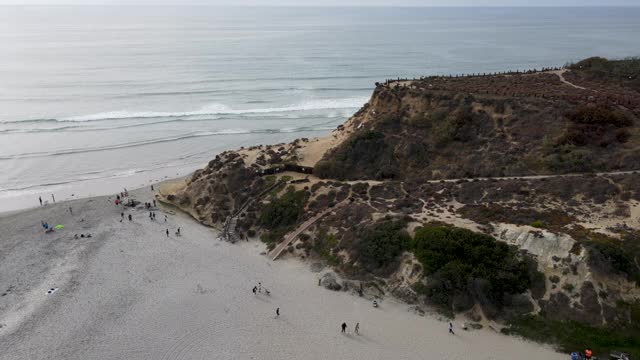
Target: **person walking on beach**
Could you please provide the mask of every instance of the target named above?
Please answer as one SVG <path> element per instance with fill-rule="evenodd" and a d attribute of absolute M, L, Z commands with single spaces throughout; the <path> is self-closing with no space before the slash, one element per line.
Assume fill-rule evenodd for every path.
<path fill-rule="evenodd" d="M 55 203 L 55 199 L 54 194 L 51 194 L 53 202 L 54 203 Z"/>
<path fill-rule="evenodd" d="M 165 215 L 164 217 L 164 221 L 166 224 L 167 220 L 167 215 Z"/>
<path fill-rule="evenodd" d="M 152 212 L 149 213 L 149 217 L 152 221 Z"/>
<path fill-rule="evenodd" d="M 453 325 L 450 321 L 449 326 L 449 333 L 455 335 L 455 334 L 453 330 Z"/>
<path fill-rule="evenodd" d="M 356 323 L 355 328 L 355 333 L 358 334 L 359 334 L 359 323 L 360 322 Z"/>
<path fill-rule="evenodd" d="M 279 307 L 276 309 L 276 318 L 279 317 L 280 314 Z"/>
<path fill-rule="evenodd" d="M 177 230 L 177 235 L 180 236 L 181 234 L 180 227 L 178 227 Z"/>
<path fill-rule="evenodd" d="M 43 201 L 40 195 L 39 198 L 40 206 L 43 206 Z"/>
<path fill-rule="evenodd" d="M 169 237 L 169 231 L 170 230 L 166 229 L 166 236 Z"/>
<path fill-rule="evenodd" d="M 153 206 L 156 207 L 156 201 L 154 198 L 153 202 Z"/>
<path fill-rule="evenodd" d="M 254 286 L 253 290 L 252 290 L 254 295 L 258 294 L 257 293 L 257 288 L 258 287 Z"/>
<path fill-rule="evenodd" d="M 342 331 L 340 332 L 345 333 L 346 333 L 347 324 L 343 322 L 341 326 Z"/>
<path fill-rule="evenodd" d="M 128 220 L 131 221 L 132 221 L 132 216 L 130 213 L 128 216 Z"/>
<path fill-rule="evenodd" d="M 259 282 L 258 285 L 258 292 L 261 292 L 261 282 Z"/>
<path fill-rule="evenodd" d="M 155 186 L 151 185 L 151 191 L 154 191 L 154 187 Z"/>
<path fill-rule="evenodd" d="M 121 212 L 121 220 L 125 219 L 124 218 L 124 214 L 125 213 Z"/>
<path fill-rule="evenodd" d="M 73 214 L 72 207 L 69 207 L 69 210 L 70 214 Z"/>

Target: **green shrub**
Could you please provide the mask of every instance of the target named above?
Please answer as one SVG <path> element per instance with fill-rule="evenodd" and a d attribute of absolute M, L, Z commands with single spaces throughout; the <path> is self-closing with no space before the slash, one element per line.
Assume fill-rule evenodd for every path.
<path fill-rule="evenodd" d="M 335 151 L 331 153 L 329 158 L 319 161 L 314 168 L 314 174 L 321 178 L 329 178 L 341 180 L 347 180 L 361 178 L 387 178 L 395 176 L 395 168 L 389 164 L 395 164 L 393 154 L 393 150 L 386 142 L 384 133 L 372 130 L 367 130 L 359 133 L 339 146 Z"/>
<path fill-rule="evenodd" d="M 640 283 L 640 271 L 636 265 L 634 259 L 634 253 L 632 248 L 631 250 L 626 241 L 618 241 L 612 238 L 610 242 L 600 242 L 587 244 L 590 251 L 590 263 L 598 269 L 606 271 L 608 269 L 603 269 L 603 265 L 608 265 L 615 271 L 625 275 L 630 280 Z"/>
<path fill-rule="evenodd" d="M 430 279 L 429 289 L 430 299 L 437 304 L 451 307 L 454 295 L 465 296 L 477 295 L 481 287 L 486 296 L 498 307 L 502 306 L 504 296 L 510 294 L 518 294 L 527 290 L 531 284 L 531 280 L 526 262 L 519 258 L 515 249 L 484 234 L 477 233 L 464 229 L 441 226 L 431 226 L 418 229 L 410 247 L 423 266 Z"/>
<path fill-rule="evenodd" d="M 536 221 L 531 222 L 530 226 L 537 228 L 541 228 L 543 227 L 543 223 L 539 220 L 534 220 Z"/>
<path fill-rule="evenodd" d="M 397 258 L 406 248 L 410 241 L 410 237 L 404 229 L 406 224 L 402 221 L 394 220 L 386 220 L 366 229 L 360 233 L 359 249 L 357 251 L 362 267 L 369 271 L 377 272 L 389 270 L 390 265 L 393 265 Z"/>
<path fill-rule="evenodd" d="M 597 356 L 607 359 L 611 350 L 623 351 L 629 353 L 632 359 L 640 358 L 640 330 L 635 326 L 621 328 L 595 327 L 572 321 L 551 321 L 538 316 L 523 316 L 512 321 L 509 328 L 502 329 L 503 333 L 518 335 L 538 342 L 556 344 L 562 352 L 581 351 L 588 347 L 592 349 Z"/>
<path fill-rule="evenodd" d="M 259 224 L 268 229 L 273 229 L 290 226 L 296 223 L 302 216 L 304 212 L 304 208 L 307 198 L 306 192 L 302 191 L 295 191 L 290 187 L 280 198 L 276 198 L 262 208 L 259 219 Z"/>
<path fill-rule="evenodd" d="M 328 233 L 326 230 L 322 229 L 319 233 L 316 238 L 313 246 L 313 250 L 326 260 L 329 264 L 333 265 L 337 265 L 340 263 L 340 259 L 332 253 L 333 248 L 337 245 L 337 240 L 334 234 Z"/>
<path fill-rule="evenodd" d="M 574 70 L 580 70 L 588 74 L 597 78 L 613 77 L 623 80 L 633 80 L 638 78 L 638 74 L 640 74 L 640 58 L 630 58 L 622 60 L 610 60 L 600 57 L 592 57 L 568 66 Z"/>
<path fill-rule="evenodd" d="M 616 127 L 622 127 L 629 126 L 633 124 L 632 120 L 628 118 L 622 113 L 606 105 L 592 106 L 585 106 L 587 105 L 576 108 L 576 110 L 568 114 L 567 116 L 572 122 L 580 124 L 591 125 L 612 125 Z"/>

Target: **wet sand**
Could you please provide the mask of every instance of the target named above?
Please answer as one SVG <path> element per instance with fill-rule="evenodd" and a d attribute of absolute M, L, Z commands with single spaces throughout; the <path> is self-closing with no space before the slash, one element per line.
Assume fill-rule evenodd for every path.
<path fill-rule="evenodd" d="M 126 210 L 124 222 L 120 222 L 121 207 L 116 207 L 108 196 L 73 201 L 0 216 L 0 325 L 0 359 L 505 359 L 566 359 L 545 346 L 498 334 L 490 330 L 464 331 L 458 328 L 455 336 L 448 334 L 448 323 L 429 316 L 421 317 L 409 311 L 407 306 L 388 298 L 375 310 L 367 300 L 344 293 L 336 293 L 317 286 L 318 273 L 311 272 L 308 264 L 295 260 L 271 261 L 260 253 L 265 249 L 260 242 L 242 242 L 234 245 L 217 240 L 215 230 L 204 227 L 185 215 L 166 208 L 157 210 L 156 222 L 150 221 L 146 209 Z M 40 225 L 41 220 L 66 226 L 53 234 L 45 234 Z M 152 194 L 147 188 L 131 193 L 139 201 L 150 201 Z M 252 289 L 260 281 L 272 294 L 252 295 Z M 73 239 L 75 233 L 92 233 L 92 238 Z M 346 336 L 340 333 L 341 322 L 349 324 Z M 360 336 L 353 333 L 355 323 L 360 322 Z M 130 212 L 134 218 L 131 223 L 125 218 Z M 182 237 L 173 234 L 181 226 Z M 53 294 L 46 294 L 49 288 L 58 288 Z M 275 318 L 277 306 L 282 314 Z M 170 238 L 164 233 L 169 228 Z"/>

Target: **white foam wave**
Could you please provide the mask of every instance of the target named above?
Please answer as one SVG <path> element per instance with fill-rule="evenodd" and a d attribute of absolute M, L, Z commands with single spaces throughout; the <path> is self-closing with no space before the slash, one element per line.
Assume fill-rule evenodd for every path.
<path fill-rule="evenodd" d="M 222 104 L 211 104 L 194 111 L 178 112 L 167 112 L 145 111 L 140 112 L 123 110 L 117 111 L 104 112 L 93 114 L 68 117 L 57 121 L 73 121 L 78 122 L 89 121 L 112 120 L 138 118 L 179 117 L 197 116 L 201 115 L 250 114 L 256 114 L 286 112 L 339 109 L 359 108 L 369 100 L 364 97 L 353 97 L 355 98 L 331 99 L 313 100 L 291 105 L 280 107 L 264 108 L 242 109 L 234 109 Z"/>
<path fill-rule="evenodd" d="M 65 155 L 121 149 L 170 142 L 202 137 L 227 135 L 242 134 L 280 133 L 288 133 L 306 131 L 323 131 L 328 129 L 325 127 L 302 127 L 298 128 L 270 129 L 255 129 L 251 130 L 245 129 L 225 129 L 217 131 L 204 131 L 169 137 L 151 139 L 110 145 L 80 148 L 61 149 L 48 152 L 34 152 L 0 156 L 0 160 L 7 160 L 25 158 L 44 157 Z"/>

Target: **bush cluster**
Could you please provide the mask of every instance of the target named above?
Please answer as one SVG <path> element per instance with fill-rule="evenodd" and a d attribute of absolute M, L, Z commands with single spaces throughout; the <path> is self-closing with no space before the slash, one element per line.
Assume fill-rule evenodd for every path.
<path fill-rule="evenodd" d="M 573 123 L 592 125 L 612 125 L 616 127 L 623 127 L 632 125 L 632 121 L 622 113 L 606 105 L 600 105 L 596 106 L 581 106 L 572 112 L 570 112 L 567 116 Z"/>
<path fill-rule="evenodd" d="M 357 255 L 362 267 L 368 271 L 376 273 L 385 273 L 396 264 L 398 256 L 406 249 L 410 242 L 410 237 L 404 229 L 406 224 L 402 221 L 398 220 L 386 220 L 364 229 L 359 235 L 360 241 L 358 244 Z"/>
<path fill-rule="evenodd" d="M 600 57 L 591 57 L 569 66 L 571 69 L 580 70 L 595 77 L 612 77 L 627 80 L 633 80 L 638 78 L 638 74 L 640 74 L 640 58 L 630 58 L 622 60 L 610 60 Z"/>
<path fill-rule="evenodd" d="M 637 325 L 627 326 L 623 328 L 617 327 L 595 327 L 572 321 L 551 321 L 538 316 L 522 316 L 512 321 L 509 328 L 503 329 L 503 333 L 519 335 L 539 342 L 557 344 L 560 350 L 565 352 L 582 351 L 588 347 L 592 349 L 596 355 L 607 359 L 611 350 L 623 351 L 629 353 L 633 359 L 640 357 L 640 330 Z"/>
<path fill-rule="evenodd" d="M 259 224 L 268 229 L 273 229 L 290 226 L 296 223 L 302 216 L 304 212 L 304 205 L 307 199 L 307 194 L 303 191 L 294 191 L 293 188 L 289 188 L 281 197 L 272 199 L 271 202 L 263 207 L 260 213 Z"/>
<path fill-rule="evenodd" d="M 433 303 L 450 309 L 461 310 L 468 308 L 473 304 L 473 299 L 483 302 L 489 302 L 499 308 L 503 306 L 506 295 L 523 293 L 531 286 L 531 278 L 526 261 L 520 258 L 514 248 L 487 235 L 473 232 L 469 230 L 442 226 L 430 226 L 418 229 L 412 242 L 410 248 L 422 264 L 428 277 L 426 295 Z"/>
<path fill-rule="evenodd" d="M 304 213 L 304 207 L 309 195 L 304 191 L 295 191 L 291 186 L 282 196 L 278 198 L 274 196 L 269 204 L 262 207 L 258 221 L 261 226 L 269 230 L 261 235 L 261 240 L 269 244 L 274 244 L 280 241 L 283 237 L 302 217 Z"/>
<path fill-rule="evenodd" d="M 322 160 L 315 165 L 314 174 L 321 178 L 329 178 L 341 180 L 349 180 L 361 178 L 374 178 L 381 179 L 394 177 L 396 172 L 393 159 L 393 148 L 386 143 L 384 134 L 380 132 L 372 130 L 367 130 L 360 133 L 338 147 L 329 159 Z"/>

